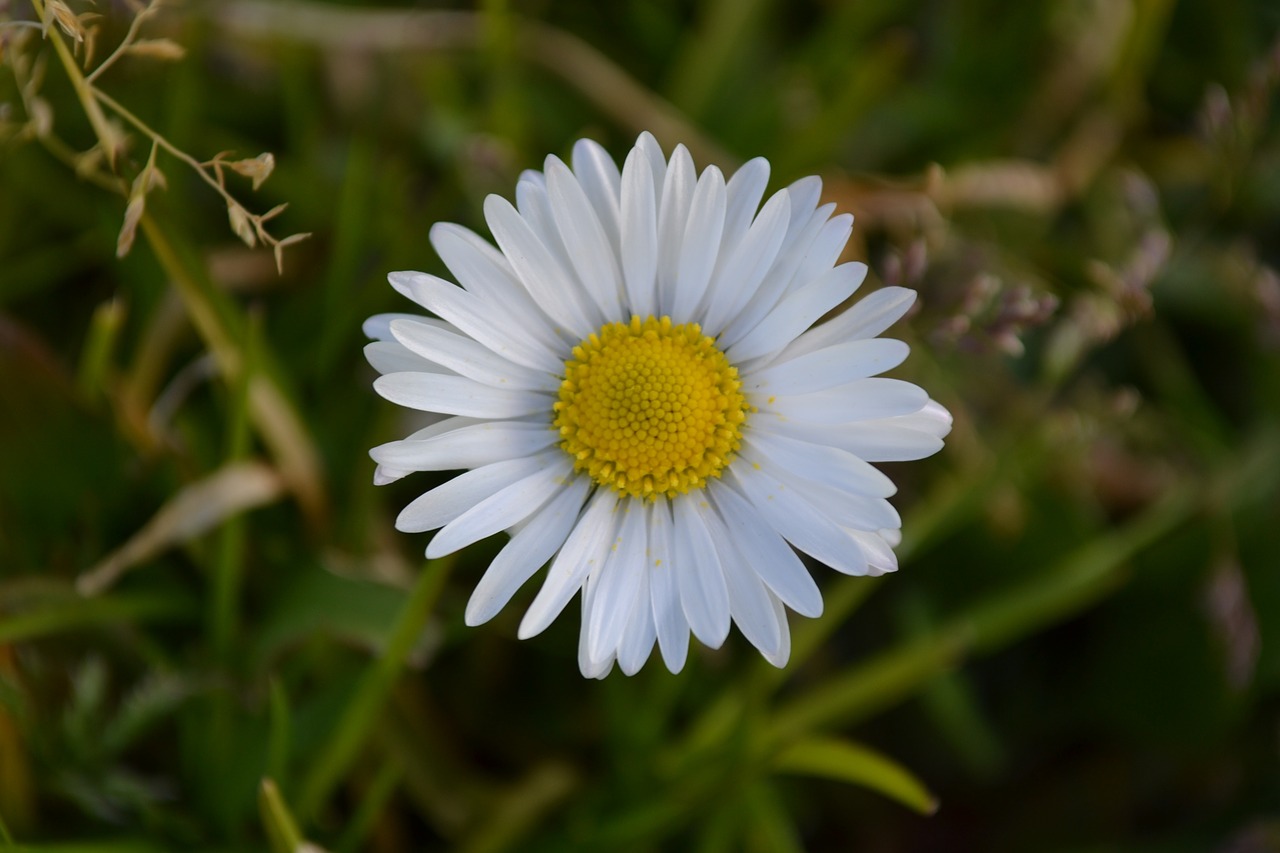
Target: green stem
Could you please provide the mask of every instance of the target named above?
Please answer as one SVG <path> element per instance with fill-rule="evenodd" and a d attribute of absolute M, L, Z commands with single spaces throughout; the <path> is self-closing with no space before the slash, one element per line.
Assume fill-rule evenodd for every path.
<path fill-rule="evenodd" d="M 957 664 L 970 654 L 993 651 L 1088 607 L 1122 580 L 1121 569 L 1137 554 L 1190 519 L 1198 506 L 1192 491 L 1185 489 L 1173 492 L 1122 529 L 1088 543 L 1055 566 L 1019 587 L 994 597 L 947 624 L 929 637 L 885 652 L 843 676 L 828 681 L 779 709 L 771 725 L 770 740 L 780 744 L 815 729 L 850 725 L 904 699 L 932 677 Z"/>
<path fill-rule="evenodd" d="M 401 764 L 395 761 L 389 761 L 380 767 L 372 783 L 367 790 L 363 791 L 357 808 L 336 846 L 340 853 L 365 849 L 368 836 L 386 807 L 389 800 L 402 780 L 404 772 Z"/>
<path fill-rule="evenodd" d="M 0 621 L 0 646 L 8 644 L 85 628 L 120 623 L 140 623 L 147 620 L 182 619 L 191 616 L 190 602 L 170 596 L 152 595 L 110 596 L 106 595 L 89 598 L 74 597 L 48 606 L 36 611 L 11 615 Z"/>
<path fill-rule="evenodd" d="M 232 646 L 237 626 L 237 606 L 242 578 L 245 537 L 245 521 L 242 515 L 237 515 L 224 523 L 219 537 L 213 572 L 213 587 L 209 620 L 212 644 L 216 659 L 224 665 L 231 663 Z M 227 440 L 226 463 L 233 464 L 247 458 L 250 443 L 248 390 L 255 363 L 256 323 L 251 319 L 242 350 L 246 367 L 231 385 L 232 398 Z"/>
<path fill-rule="evenodd" d="M 134 113 L 104 92 L 95 88 L 90 88 L 90 95 L 105 105 L 171 155 L 180 160 L 197 172 L 203 181 L 214 189 L 230 204 L 241 206 L 218 180 L 210 176 L 203 163 L 170 142 L 161 134 L 152 128 Z"/>
<path fill-rule="evenodd" d="M 430 562 L 420 574 L 388 637 L 385 649 L 361 679 L 355 692 L 306 779 L 298 803 L 298 813 L 304 821 L 313 820 L 325 803 L 364 745 L 382 713 L 390 693 L 423 629 L 441 591 L 453 561 L 452 556 Z"/>
<path fill-rule="evenodd" d="M 327 514 L 325 491 L 318 452 L 299 415 L 283 393 L 272 369 L 271 354 L 264 349 L 256 354 L 256 371 L 246 377 L 249 415 L 257 432 L 270 451 L 279 469 L 313 525 L 318 529 Z M 146 212 L 140 220 L 142 231 L 162 268 L 181 297 L 190 320 L 217 361 L 222 375 L 235 383 L 247 368 L 246 357 L 237 343 L 247 323 L 222 292 L 217 290 L 190 249 L 171 239 L 151 212 Z"/>
<path fill-rule="evenodd" d="M 107 121 L 95 96 L 95 90 L 82 73 L 71 51 L 55 27 L 49 26 L 44 28 L 45 35 L 52 44 L 98 139 L 110 164 L 114 168 L 116 152 L 120 142 L 119 135 Z M 44 0 L 32 0 L 33 9 L 41 21 L 47 20 Z"/>
<path fill-rule="evenodd" d="M 113 52 L 109 55 L 91 72 L 86 76 L 87 82 L 91 84 L 126 53 L 135 42 L 142 24 L 157 6 L 154 0 L 144 9 L 136 13 L 125 36 Z"/>
<path fill-rule="evenodd" d="M 259 809 L 273 853 L 295 853 L 304 845 L 305 840 L 276 783 L 271 778 L 264 778 L 261 782 L 259 790 Z"/>

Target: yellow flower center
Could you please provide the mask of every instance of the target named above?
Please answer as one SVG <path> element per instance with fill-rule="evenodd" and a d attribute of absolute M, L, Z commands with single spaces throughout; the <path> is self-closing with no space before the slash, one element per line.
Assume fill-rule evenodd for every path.
<path fill-rule="evenodd" d="M 561 447 L 575 459 L 575 469 L 626 496 L 655 499 L 660 495 L 671 497 L 705 486 L 709 478 L 718 477 L 740 446 L 742 425 L 748 409 L 736 370 L 697 323 L 674 325 L 669 317 L 641 319 L 634 315 L 628 323 L 608 323 L 573 349 L 559 393 L 554 424 L 561 436 Z"/>

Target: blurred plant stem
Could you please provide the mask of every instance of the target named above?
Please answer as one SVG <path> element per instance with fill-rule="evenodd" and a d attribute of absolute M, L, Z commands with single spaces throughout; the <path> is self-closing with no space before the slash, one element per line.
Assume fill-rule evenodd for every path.
<path fill-rule="evenodd" d="M 489 70 L 490 88 L 488 114 L 488 122 L 515 150 L 525 150 L 528 146 L 528 98 L 524 95 L 516 49 L 516 36 L 519 23 L 513 14 L 509 0 L 484 0 L 482 4 L 483 15 L 482 22 L 481 49 L 486 59 L 485 66 Z"/>
<path fill-rule="evenodd" d="M 127 313 L 124 302 L 113 298 L 98 306 L 92 318 L 77 373 L 77 385 L 87 399 L 99 401 L 109 382 L 113 357 Z"/>
<path fill-rule="evenodd" d="M 173 233 L 160 226 L 151 211 L 143 211 L 137 219 L 166 275 L 183 296 L 189 316 L 218 361 L 222 374 L 234 382 L 246 366 L 239 342 L 245 324 L 230 301 L 212 285 L 204 267 Z M 275 380 L 266 372 L 247 379 L 250 408 L 255 426 L 276 457 L 282 474 L 316 530 L 321 526 L 328 511 L 319 456 L 301 420 Z M 218 180 L 214 180 L 199 161 L 182 151 L 88 81 L 56 26 L 45 27 L 45 37 L 52 42 L 61 64 L 97 136 L 99 146 L 114 166 L 114 151 L 122 142 L 119 132 L 102 116 L 101 101 L 145 134 L 155 144 L 192 167 L 232 205 L 243 211 Z M 79 159 L 48 133 L 41 140 L 59 157 L 75 165 Z M 33 6 L 40 20 L 48 20 L 44 0 L 33 0 Z M 89 172 L 96 184 L 110 188 L 113 181 Z M 131 191 L 123 180 L 117 189 L 128 196 Z M 255 219 L 263 222 L 270 214 Z"/>
<path fill-rule="evenodd" d="M 551 809 L 567 799 L 581 781 L 576 771 L 560 763 L 545 763 L 532 769 L 525 777 L 496 798 L 466 842 L 458 847 L 459 853 L 494 853 L 517 849 L 521 838 Z"/>
<path fill-rule="evenodd" d="M 243 580 L 246 535 L 245 517 L 241 512 L 224 519 L 218 534 L 214 553 L 207 623 L 213 656 L 219 668 L 229 675 L 237 668 L 236 643 L 240 589 Z M 250 315 L 241 345 L 245 366 L 230 384 L 230 398 L 224 459 L 227 466 L 238 465 L 248 456 L 250 442 L 248 390 L 257 368 L 258 335 L 259 321 L 256 315 Z M 207 763 L 213 775 L 219 779 L 233 775 L 238 722 L 233 691 L 225 689 L 213 692 L 209 731 L 206 741 L 208 752 Z M 278 791 L 268 791 L 265 780 L 262 793 L 264 803 L 273 792 L 278 800 Z"/>
<path fill-rule="evenodd" d="M 305 840 L 275 781 L 270 778 L 265 778 L 260 782 L 258 799 L 260 815 L 273 853 L 295 853 L 304 848 Z"/>
<path fill-rule="evenodd" d="M 716 0 L 703 4 L 703 20 L 696 32 L 690 34 L 673 66 L 670 89 L 672 102 L 694 118 L 701 118 L 738 52 L 750 42 L 750 32 L 762 16 L 769 0 Z"/>
<path fill-rule="evenodd" d="M 780 744 L 814 729 L 851 725 L 904 699 L 930 678 L 972 655 L 992 652 L 1029 633 L 1055 623 L 1088 607 L 1120 583 L 1123 568 L 1133 556 L 1187 522 L 1199 508 L 1195 489 L 1185 487 L 1175 491 L 1117 531 L 1091 541 L 1053 567 L 1041 573 L 1019 587 L 997 594 L 937 628 L 932 634 L 883 653 L 779 707 L 769 727 L 767 741 Z"/>
<path fill-rule="evenodd" d="M 297 802 L 298 813 L 304 822 L 315 821 L 330 796 L 363 747 L 382 713 L 391 690 L 414 646 L 420 637 L 455 560 L 453 555 L 429 562 L 419 574 L 395 624 L 387 636 L 385 648 L 360 679 L 336 726 L 314 760 L 301 788 Z"/>
<path fill-rule="evenodd" d="M 45 26 L 44 36 L 51 41 L 78 99 L 110 165 L 114 168 L 115 160 L 121 149 L 123 140 L 117 129 L 108 122 L 95 95 L 94 88 L 81 71 L 70 49 L 57 29 L 51 26 Z M 52 17 L 46 7 L 45 0 L 30 0 L 37 18 L 42 21 L 50 21 Z"/>
<path fill-rule="evenodd" d="M 203 7 L 211 19 L 231 35 L 301 42 L 322 48 L 387 52 L 477 50 L 485 46 L 490 26 L 484 13 L 353 8 L 296 0 L 265 2 L 261 0 L 235 0 Z M 697 162 L 732 167 L 738 162 L 671 105 L 643 86 L 611 59 L 585 41 L 561 29 L 513 14 L 510 18 L 512 48 L 522 60 L 551 72 L 631 133 L 648 130 L 669 149 L 677 143 L 684 143 Z"/>
<path fill-rule="evenodd" d="M 0 623 L 0 645 L 70 632 L 84 628 L 155 621 L 178 622 L 191 618 L 195 610 L 194 603 L 190 599 L 172 594 L 138 593 L 108 595 L 84 598 L 67 589 L 65 595 L 60 595 L 30 611 L 8 615 Z"/>
<path fill-rule="evenodd" d="M 191 320 L 218 362 L 223 375 L 233 383 L 247 367 L 241 345 L 245 321 L 225 295 L 210 282 L 202 265 L 148 212 L 140 219 L 143 232 L 170 281 L 182 295 Z M 278 382 L 272 379 L 265 353 L 262 353 L 264 371 L 245 378 L 252 423 L 274 456 L 282 474 L 310 521 L 318 530 L 329 513 L 318 453 L 296 409 L 286 398 Z"/>
<path fill-rule="evenodd" d="M 373 780 L 360 796 L 358 806 L 348 822 L 335 846 L 338 853 L 353 853 L 366 847 L 368 837 L 403 780 L 404 772 L 402 765 L 393 761 L 388 761 L 380 766 Z"/>
<path fill-rule="evenodd" d="M 237 606 L 242 579 L 245 544 L 245 530 L 244 515 L 238 514 L 227 519 L 221 527 L 213 569 L 213 592 L 210 603 L 209 626 L 214 656 L 223 667 L 233 663 L 233 646 L 237 625 Z M 260 321 L 252 314 L 246 328 L 242 350 L 245 355 L 245 368 L 232 384 L 226 441 L 225 464 L 231 466 L 244 461 L 250 450 L 249 388 L 256 371 Z"/>

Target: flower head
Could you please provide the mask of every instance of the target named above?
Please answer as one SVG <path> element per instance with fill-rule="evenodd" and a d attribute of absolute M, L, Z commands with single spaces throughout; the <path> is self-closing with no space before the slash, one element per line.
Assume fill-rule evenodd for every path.
<path fill-rule="evenodd" d="M 801 179 L 760 204 L 770 171 L 765 159 L 751 160 L 727 181 L 714 165 L 699 175 L 682 145 L 666 160 L 653 137 L 644 133 L 620 170 L 599 145 L 583 139 L 573 149 L 572 167 L 550 156 L 543 171 L 521 175 L 514 205 L 496 195 L 486 199 L 485 214 L 498 248 L 464 227 L 434 225 L 429 238 L 458 284 L 419 272 L 392 272 L 391 285 L 435 316 L 377 315 L 365 323 L 378 394 L 393 402 L 444 417 L 410 436 L 372 449 L 380 484 L 416 471 L 463 470 L 405 507 L 395 523 L 402 532 L 437 531 L 426 551 L 434 559 L 503 530 L 511 534 L 470 597 L 465 620 L 472 626 L 492 618 L 545 563 L 551 566 L 518 631 L 522 639 L 543 631 L 578 592 L 583 600 L 579 661 L 584 676 L 603 677 L 616 662 L 628 675 L 638 671 L 656 644 L 671 671 L 683 668 L 690 632 L 709 647 L 723 644 L 732 622 L 774 665 L 784 666 L 790 649 L 786 607 L 811 618 L 822 613 L 822 597 L 799 553 L 849 575 L 876 575 L 895 570 L 900 518 L 886 499 L 896 488 L 871 462 L 919 459 L 939 450 L 951 416 L 914 384 L 877 375 L 901 363 L 909 351 L 904 342 L 876 337 L 911 307 L 914 291 L 884 287 L 819 324 L 857 289 L 867 270 L 862 263 L 837 264 L 853 219 L 819 203 L 820 180 Z"/>

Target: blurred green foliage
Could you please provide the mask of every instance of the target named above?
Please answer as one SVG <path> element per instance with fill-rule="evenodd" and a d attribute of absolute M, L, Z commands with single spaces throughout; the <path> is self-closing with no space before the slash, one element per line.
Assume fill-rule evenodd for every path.
<path fill-rule="evenodd" d="M 1280 535 L 1280 10 L 1268 0 L 973 0 L 486 2 L 479 8 L 224 0 L 162 9 L 127 36 L 135 6 L 70 4 L 0 1 L 0 847 L 35 851 L 292 850 L 303 836 L 329 850 L 598 850 L 1280 851 Z M 360 350 L 363 317 L 404 307 L 383 279 L 389 269 L 444 271 L 425 240 L 431 222 L 453 221 L 482 230 L 481 201 L 585 135 L 621 155 L 642 128 L 691 147 L 700 165 L 769 156 L 775 187 L 816 171 L 830 200 L 859 216 L 849 256 L 870 261 L 873 281 L 917 287 L 923 308 L 896 332 L 914 345 L 905 370 L 956 413 L 956 429 L 939 458 L 893 469 L 904 517 L 903 572 L 877 582 L 817 570 L 829 603 L 822 619 L 796 622 L 792 665 L 773 671 L 736 634 L 673 677 L 653 661 L 638 677 L 580 678 L 572 614 L 530 643 L 514 640 L 527 590 L 489 626 L 465 629 L 461 610 L 497 541 L 424 568 L 421 539 L 393 532 L 394 513 L 429 484 L 426 474 L 375 490 L 366 448 L 404 433 L 400 410 L 375 398 Z M 127 38 L 147 39 L 92 81 L 107 101 L 74 86 L 78 36 L 96 44 L 92 68 Z M 164 144 L 154 151 L 143 124 L 200 164 L 228 150 L 222 176 L 241 213 Z M 261 243 L 299 232 L 278 275 L 270 248 L 247 248 L 235 234 Z M 257 190 L 252 180 L 268 150 L 276 170 Z M 68 8 L 43 39 L 33 21 Z M 252 217 L 288 203 L 263 229 Z"/>

